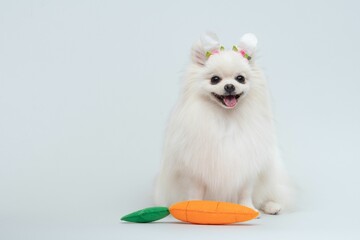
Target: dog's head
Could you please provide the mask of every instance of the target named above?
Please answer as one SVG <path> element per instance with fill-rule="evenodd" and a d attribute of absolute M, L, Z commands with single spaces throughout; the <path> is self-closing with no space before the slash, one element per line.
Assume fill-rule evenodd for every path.
<path fill-rule="evenodd" d="M 231 49 L 227 50 L 222 46 L 220 44 L 216 35 L 212 33 L 207 33 L 192 47 L 192 59 L 193 67 L 191 72 L 194 76 L 192 81 L 196 81 L 197 89 L 200 91 L 195 91 L 206 99 L 211 99 L 215 103 L 226 109 L 232 109 L 236 107 L 237 103 L 243 99 L 251 88 L 252 82 L 252 75 L 253 55 L 254 55 L 257 43 L 257 39 L 254 35 L 249 33 L 244 35 L 240 40 L 240 42 Z"/>

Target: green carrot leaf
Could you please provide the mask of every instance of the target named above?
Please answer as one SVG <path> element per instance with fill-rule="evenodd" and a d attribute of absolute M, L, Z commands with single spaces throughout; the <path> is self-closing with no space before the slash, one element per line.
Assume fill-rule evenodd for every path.
<path fill-rule="evenodd" d="M 166 207 L 149 207 L 151 208 L 147 208 L 134 212 L 122 217 L 121 220 L 123 221 L 139 223 L 146 223 L 156 221 L 161 219 L 169 215 L 170 213 L 168 208 Z"/>

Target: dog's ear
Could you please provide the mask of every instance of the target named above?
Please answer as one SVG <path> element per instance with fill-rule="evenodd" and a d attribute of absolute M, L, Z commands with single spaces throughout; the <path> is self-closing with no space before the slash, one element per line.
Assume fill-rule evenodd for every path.
<path fill-rule="evenodd" d="M 220 50 L 221 47 L 218 38 L 216 34 L 211 32 L 207 32 L 201 36 L 199 41 L 198 41 L 193 45 L 191 54 L 192 60 L 195 63 L 199 65 L 204 65 L 210 55 L 211 55 L 215 52 Z"/>
<path fill-rule="evenodd" d="M 256 50 L 257 45 L 258 41 L 256 36 L 254 34 L 250 33 L 245 33 L 241 38 L 239 43 L 235 48 L 237 47 L 238 48 L 233 50 L 239 50 L 241 54 L 250 61 L 250 60 L 253 56 Z"/>

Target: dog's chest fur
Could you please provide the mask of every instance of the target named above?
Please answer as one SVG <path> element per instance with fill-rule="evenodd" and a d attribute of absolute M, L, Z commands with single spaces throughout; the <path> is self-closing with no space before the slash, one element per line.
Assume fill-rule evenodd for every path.
<path fill-rule="evenodd" d="M 249 181 L 254 181 L 257 175 L 266 168 L 267 163 L 272 155 L 274 140 L 272 123 L 270 111 L 259 111 L 259 105 L 255 109 L 245 101 L 239 107 L 238 111 L 225 111 L 216 106 L 212 106 L 198 101 L 188 101 L 180 104 L 176 110 L 170 123 L 172 125 L 170 129 L 177 129 L 167 136 L 169 145 L 167 147 L 173 155 L 168 157 L 172 158 L 176 166 L 186 168 L 191 175 L 206 185 L 206 192 L 208 200 L 212 198 L 212 194 L 216 194 L 216 199 L 232 199 L 236 200 L 239 189 L 245 183 Z M 262 106 L 267 108 L 267 105 Z M 232 194 L 235 196 L 228 196 Z"/>

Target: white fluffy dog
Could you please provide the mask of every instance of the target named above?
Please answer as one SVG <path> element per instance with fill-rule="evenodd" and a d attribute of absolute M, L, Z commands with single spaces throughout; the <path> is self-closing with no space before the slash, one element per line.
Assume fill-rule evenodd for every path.
<path fill-rule="evenodd" d="M 155 200 L 157 204 L 168 205 L 180 201 L 196 199 L 234 202 L 258 209 L 269 214 L 276 214 L 291 205 L 293 192 L 286 175 L 278 152 L 271 108 L 265 79 L 261 71 L 254 63 L 254 56 L 257 43 L 257 38 L 252 34 L 245 34 L 237 45 L 231 50 L 225 50 L 219 43 L 215 34 L 207 32 L 192 48 L 192 61 L 185 76 L 184 86 L 179 100 L 171 116 L 166 132 L 163 154 L 162 168 L 157 180 L 155 192 Z"/>

